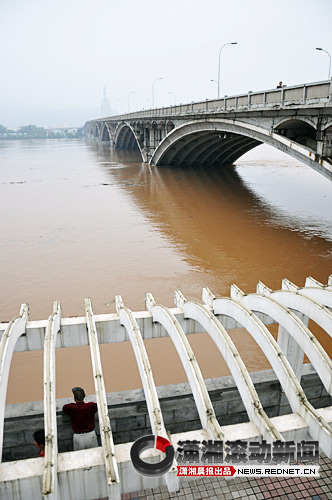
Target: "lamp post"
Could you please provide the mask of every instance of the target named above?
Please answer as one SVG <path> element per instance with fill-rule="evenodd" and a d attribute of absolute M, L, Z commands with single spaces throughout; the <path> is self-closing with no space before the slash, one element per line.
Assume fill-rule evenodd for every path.
<path fill-rule="evenodd" d="M 152 109 L 154 109 L 154 86 L 156 81 L 159 80 L 163 79 L 162 77 L 158 77 L 160 78 L 156 78 L 153 82 L 152 87 Z"/>
<path fill-rule="evenodd" d="M 316 48 L 316 50 L 322 51 L 326 53 L 327 53 L 327 54 L 329 58 L 329 65 L 328 80 L 330 79 L 331 69 L 331 56 L 329 52 L 322 48 Z"/>
<path fill-rule="evenodd" d="M 174 99 L 174 106 L 176 106 L 176 97 L 174 93 L 170 92 L 168 93 L 172 95 L 173 95 Z"/>
<path fill-rule="evenodd" d="M 128 114 L 129 112 L 129 101 L 130 95 L 135 93 L 135 91 L 133 91 L 129 93 L 128 96 L 127 100 L 128 108 Z"/>
<path fill-rule="evenodd" d="M 220 96 L 220 58 L 221 52 L 224 47 L 228 45 L 235 45 L 239 42 L 229 42 L 225 44 L 220 48 L 218 62 L 218 100 Z"/>

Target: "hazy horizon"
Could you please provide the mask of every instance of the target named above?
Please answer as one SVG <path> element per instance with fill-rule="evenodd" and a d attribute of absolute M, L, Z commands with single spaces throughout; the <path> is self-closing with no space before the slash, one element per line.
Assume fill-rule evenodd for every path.
<path fill-rule="evenodd" d="M 113 1 L 100 0 L 92 4 L 86 0 L 66 2 L 62 0 L 32 0 L 28 3 L 18 0 L 3 0 L 0 5 L 0 38 L 3 49 L 1 58 L 3 74 L 0 85 L 0 123 L 12 129 L 31 123 L 40 126 L 79 126 L 89 119 L 101 116 L 101 102 L 104 86 L 111 101 L 112 113 L 131 111 L 152 107 L 152 86 L 156 78 L 154 96 L 155 106 L 165 106 L 217 97 L 217 84 L 210 79 L 217 80 L 218 58 L 220 47 L 233 40 L 239 43 L 235 46 L 226 46 L 221 53 L 221 96 L 274 88 L 281 79 L 288 86 L 328 79 L 328 54 L 314 49 L 319 46 L 332 53 L 332 39 L 330 23 L 332 16 L 332 4 L 331 0 L 299 1 L 239 0 L 231 5 L 224 0 L 170 1 L 166 3 L 147 0 L 138 3 L 133 0 Z"/>

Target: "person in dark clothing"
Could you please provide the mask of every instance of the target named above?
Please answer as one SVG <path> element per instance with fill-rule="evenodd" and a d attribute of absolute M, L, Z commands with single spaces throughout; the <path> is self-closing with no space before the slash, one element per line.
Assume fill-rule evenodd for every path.
<path fill-rule="evenodd" d="M 33 443 L 39 450 L 39 456 L 44 457 L 45 455 L 45 433 L 44 429 L 39 429 L 33 433 L 33 439 L 34 439 Z"/>
<path fill-rule="evenodd" d="M 81 387 L 74 387 L 72 390 L 75 403 L 70 403 L 63 406 L 63 412 L 68 415 L 69 415 L 74 433 L 73 440 L 74 450 L 76 450 L 98 447 L 97 437 L 95 431 L 95 415 L 98 410 L 96 402 L 84 402 L 85 392 Z"/>
<path fill-rule="evenodd" d="M 280 81 L 276 88 L 282 88 L 283 84 L 282 81 Z"/>

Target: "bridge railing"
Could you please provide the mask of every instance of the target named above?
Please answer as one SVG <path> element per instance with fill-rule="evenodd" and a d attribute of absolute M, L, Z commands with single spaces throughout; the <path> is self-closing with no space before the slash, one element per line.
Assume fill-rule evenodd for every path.
<path fill-rule="evenodd" d="M 245 111 L 253 109 L 262 109 L 266 108 L 294 106 L 328 104 L 332 105 L 332 79 L 329 80 L 287 87 L 273 89 L 255 92 L 250 91 L 246 94 L 231 96 L 226 95 L 222 98 L 214 100 L 207 99 L 203 101 L 145 110 L 109 117 L 99 119 L 90 121 L 95 122 L 109 120 L 122 120 L 159 117 L 164 116 L 171 117 L 191 114 L 216 112 Z"/>

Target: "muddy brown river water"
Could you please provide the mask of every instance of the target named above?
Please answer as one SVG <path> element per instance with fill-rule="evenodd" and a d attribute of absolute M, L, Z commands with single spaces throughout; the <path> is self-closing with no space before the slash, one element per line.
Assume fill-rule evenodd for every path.
<path fill-rule="evenodd" d="M 95 314 L 115 312 L 114 295 L 121 294 L 126 305 L 133 310 L 143 310 L 146 291 L 152 292 L 158 302 L 173 307 L 173 289 L 180 288 L 187 299 L 200 300 L 202 287 L 207 286 L 217 295 L 229 295 L 229 287 L 234 282 L 247 293 L 254 292 L 258 279 L 274 289 L 280 289 L 282 277 L 286 277 L 298 285 L 303 285 L 308 274 L 325 283 L 332 272 L 332 183 L 299 162 L 266 146 L 261 146 L 240 159 L 234 167 L 158 168 L 142 164 L 136 155 L 123 151 L 111 153 L 107 147 L 78 140 L 35 141 L 0 141 L 1 260 L 0 321 L 5 322 L 17 314 L 21 303 L 30 303 L 30 319 L 45 319 L 51 314 L 53 301 L 60 298 L 64 316 L 84 316 L 84 297 L 91 297 Z M 42 399 L 42 356 L 40 352 L 15 353 L 10 374 L 7 403 Z M 57 349 L 57 397 L 69 396 L 72 385 L 83 385 L 88 393 L 94 393 L 89 349 L 81 348 Z M 102 359 L 107 392 L 141 386 L 130 344 L 125 343 L 102 346 Z M 157 385 L 187 380 L 169 339 L 146 341 Z M 228 374 L 227 368 L 206 334 L 188 336 L 206 378 Z M 267 368 L 269 363 L 244 330 L 233 330 L 232 336 L 250 371 Z M 325 348 L 332 354 L 332 342 L 314 327 Z M 172 358 L 172 373 L 164 366 L 165 352 Z M 132 368 L 123 371 L 123 359 Z"/>

